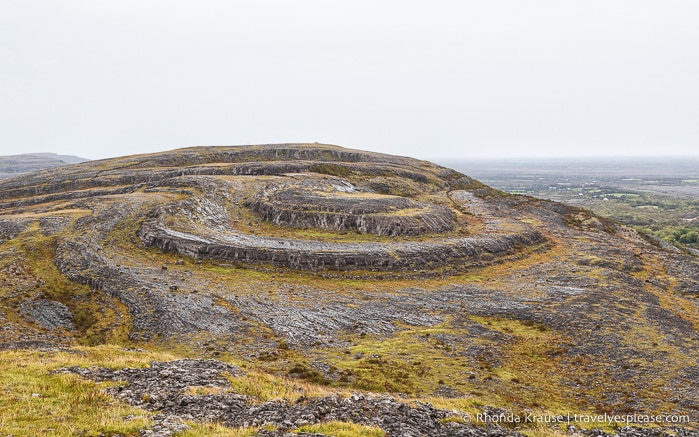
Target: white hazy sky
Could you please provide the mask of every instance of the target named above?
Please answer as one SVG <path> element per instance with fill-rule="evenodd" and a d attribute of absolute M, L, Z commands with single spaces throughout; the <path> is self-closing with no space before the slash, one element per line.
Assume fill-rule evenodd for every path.
<path fill-rule="evenodd" d="M 0 155 L 34 152 L 56 152 L 98 158 L 171 149 L 183 146 L 293 142 L 321 142 L 428 159 L 464 159 L 488 156 L 538 156 L 699 154 L 699 2 L 692 0 L 481 0 L 442 1 L 322 0 L 181 1 L 173 0 L 0 0 Z"/>

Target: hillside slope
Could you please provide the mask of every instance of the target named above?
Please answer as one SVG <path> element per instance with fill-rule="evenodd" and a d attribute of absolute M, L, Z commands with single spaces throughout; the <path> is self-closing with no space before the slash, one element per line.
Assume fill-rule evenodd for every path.
<path fill-rule="evenodd" d="M 56 354 L 83 349 L 105 343 L 196 358 L 214 358 L 239 365 L 236 371 L 212 363 L 211 375 L 227 372 L 233 388 L 222 382 L 198 395 L 218 397 L 221 390 L 242 396 L 235 374 L 241 368 L 289 388 L 288 396 L 299 396 L 294 386 L 302 381 L 331 396 L 344 390 L 387 392 L 429 401 L 445 410 L 407 412 L 434 416 L 434 428 L 413 431 L 435 435 L 474 435 L 439 429 L 447 423 L 462 424 L 445 411 L 457 409 L 470 414 L 486 405 L 518 413 L 639 414 L 684 415 L 699 421 L 699 262 L 694 258 L 663 251 L 627 228 L 561 204 L 498 192 L 458 172 L 423 161 L 315 143 L 230 147 L 199 147 L 90 162 L 36 172 L 0 182 L 0 349 L 39 348 L 54 350 L 49 371 L 74 362 Z M 327 401 L 316 398 L 317 409 L 283 414 L 266 422 L 283 431 L 332 419 L 381 429 L 389 435 L 410 435 L 407 418 L 391 426 L 384 413 L 369 414 L 383 401 L 357 399 L 346 415 L 323 416 Z M 117 394 L 130 405 L 201 420 L 213 419 L 234 427 L 244 425 L 244 414 L 233 406 L 261 402 L 265 397 L 217 399 L 227 407 L 210 417 L 168 406 L 167 393 L 141 392 L 138 398 Z M 133 381 L 133 373 L 72 370 L 90 379 Z M 179 391 L 176 403 L 198 405 Z M 205 386 L 197 381 L 175 387 Z M 287 420 L 296 413 L 302 424 Z"/>

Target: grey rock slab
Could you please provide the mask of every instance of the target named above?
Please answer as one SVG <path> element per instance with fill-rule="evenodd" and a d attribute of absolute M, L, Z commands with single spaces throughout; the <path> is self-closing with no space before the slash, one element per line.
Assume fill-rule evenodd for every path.
<path fill-rule="evenodd" d="M 59 329 L 74 330 L 73 315 L 67 306 L 59 302 L 40 299 L 38 300 L 25 300 L 20 303 L 20 313 L 29 319 L 35 322 L 44 328 L 50 330 Z"/>

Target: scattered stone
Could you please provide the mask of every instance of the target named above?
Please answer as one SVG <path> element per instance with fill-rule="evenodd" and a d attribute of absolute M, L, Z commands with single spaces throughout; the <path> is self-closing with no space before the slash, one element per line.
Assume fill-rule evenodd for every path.
<path fill-rule="evenodd" d="M 388 437 L 426 436 L 437 437 L 522 437 L 521 433 L 494 423 L 477 426 L 462 420 L 454 421 L 444 420 L 455 416 L 461 419 L 468 416 L 455 411 L 440 410 L 427 403 L 407 404 L 389 395 L 355 393 L 348 397 L 333 395 L 316 398 L 300 397 L 294 401 L 280 400 L 261 402 L 249 396 L 234 393 L 224 374 L 234 377 L 242 375 L 240 368 L 215 360 L 197 360 L 188 359 L 168 362 L 152 362 L 149 368 L 112 370 L 103 368 L 68 367 L 55 371 L 74 373 L 95 381 L 124 381 L 128 384 L 109 388 L 107 392 L 135 406 L 161 413 L 153 418 L 155 425 L 141 433 L 142 436 L 165 437 L 186 429 L 185 419 L 205 422 L 216 421 L 231 427 L 272 426 L 278 431 L 260 431 L 256 436 L 263 437 L 311 436 L 318 437 L 323 435 L 314 433 L 288 434 L 293 430 L 304 425 L 333 421 L 349 422 L 382 428 Z M 657 429 L 626 427 L 620 429 L 615 437 L 697 437 L 699 433 L 684 429 Z M 609 436 L 601 430 L 587 430 L 568 427 L 569 435 L 599 437 Z M 218 394 L 196 395 L 188 394 L 187 388 L 202 386 L 222 389 Z M 485 407 L 483 413 L 490 416 L 508 416 L 511 412 L 503 408 Z"/>
<path fill-rule="evenodd" d="M 222 374 L 237 376 L 242 373 L 239 368 L 214 360 L 180 360 L 169 362 L 152 362 L 149 368 L 112 370 L 103 368 L 91 368 L 71 367 L 59 369 L 55 372 L 75 373 L 96 381 L 124 381 L 129 384 L 108 388 L 107 392 L 134 406 L 160 412 L 155 426 L 144 432 L 144 436 L 168 436 L 182 425 L 183 418 L 200 421 L 219 421 L 230 427 L 275 426 L 279 433 L 258 434 L 262 436 L 283 436 L 285 432 L 304 425 L 332 421 L 354 422 L 363 425 L 380 427 L 391 437 L 398 437 L 427 435 L 435 437 L 468 436 L 522 436 L 496 425 L 478 427 L 468 424 L 451 422 L 444 424 L 443 419 L 453 416 L 453 412 L 437 409 L 428 404 L 420 403 L 416 406 L 411 406 L 398 400 L 392 396 L 356 393 L 349 397 L 334 395 L 317 398 L 300 397 L 294 401 L 276 400 L 261 403 L 252 397 L 224 391 L 218 394 L 196 395 L 186 393 L 188 388 L 203 386 L 230 390 L 230 383 Z"/>

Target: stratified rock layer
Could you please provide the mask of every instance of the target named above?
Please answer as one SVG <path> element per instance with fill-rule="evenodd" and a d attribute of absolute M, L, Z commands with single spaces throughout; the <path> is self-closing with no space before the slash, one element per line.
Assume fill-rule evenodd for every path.
<path fill-rule="evenodd" d="M 348 181 L 341 179 L 323 179 L 303 177 L 299 181 L 283 184 L 270 184 L 245 204 L 266 220 L 279 225 L 297 228 L 307 228 L 311 227 L 337 231 L 355 230 L 380 236 L 419 235 L 444 232 L 453 230 L 456 224 L 452 213 L 448 208 L 399 196 L 391 196 L 359 191 Z"/>

